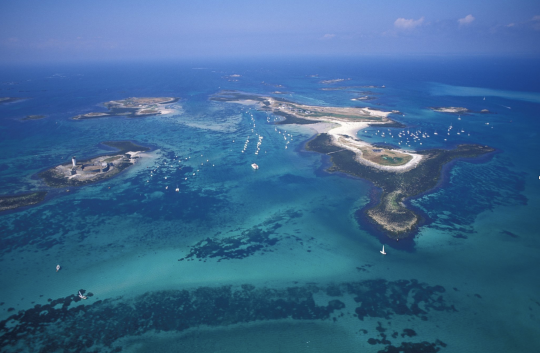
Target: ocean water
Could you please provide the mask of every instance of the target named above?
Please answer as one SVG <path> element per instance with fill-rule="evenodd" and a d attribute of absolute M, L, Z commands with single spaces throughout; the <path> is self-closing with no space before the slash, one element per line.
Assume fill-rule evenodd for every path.
<path fill-rule="evenodd" d="M 538 164 L 540 121 L 540 70 L 533 59 L 432 57 L 424 58 L 293 59 L 2 67 L 0 71 L 0 96 L 29 98 L 0 106 L 0 195 L 40 190 L 50 191 L 43 204 L 0 213 L 0 348 L 7 352 L 380 352 L 398 348 L 412 352 L 529 352 L 540 350 L 540 312 L 539 237 L 540 185 Z M 371 107 L 402 112 L 393 119 L 431 135 L 408 149 L 451 148 L 466 142 L 492 146 L 498 150 L 485 158 L 455 161 L 445 167 L 439 187 L 409 201 L 429 219 L 404 250 L 364 225 L 357 211 L 369 203 L 373 190 L 371 183 L 345 175 L 326 173 L 329 157 L 303 150 L 306 141 L 316 134 L 309 126 L 274 125 L 275 117 L 246 105 L 211 101 L 208 97 L 224 89 L 268 95 L 280 90 L 280 97 L 312 105 Z M 112 151 L 100 142 L 126 139 L 153 148 L 135 166 L 110 180 L 78 188 L 47 188 L 35 173 L 68 161 L 74 155 L 81 159 Z M 111 117 L 74 122 L 71 117 L 93 111 L 105 111 L 103 101 L 146 96 L 178 96 L 174 114 L 141 118 Z M 370 142 L 400 143 L 370 127 L 357 135 Z M 463 106 L 474 112 L 461 115 L 438 113 L 428 107 Z M 73 297 L 80 289 L 92 294 L 86 302 Z M 377 98 L 369 101 L 350 101 L 365 94 Z M 46 115 L 42 120 L 21 120 L 28 115 Z M 255 154 L 258 135 L 263 136 L 260 153 Z M 327 86 L 320 80 L 346 79 Z M 388 256 L 379 255 L 382 244 L 386 244 Z M 321 90 L 328 87 L 350 87 L 342 90 Z M 249 165 L 255 162 L 261 167 L 255 172 Z M 282 134 L 291 134 L 288 146 Z"/>

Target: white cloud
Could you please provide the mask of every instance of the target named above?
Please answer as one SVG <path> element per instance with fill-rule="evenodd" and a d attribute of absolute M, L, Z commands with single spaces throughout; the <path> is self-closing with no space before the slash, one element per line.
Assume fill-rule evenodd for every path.
<path fill-rule="evenodd" d="M 394 26 L 397 28 L 402 29 L 412 29 L 422 24 L 424 20 L 424 17 L 421 17 L 421 18 L 417 20 L 411 19 L 399 18 L 394 22 Z"/>
<path fill-rule="evenodd" d="M 475 20 L 475 18 L 470 14 L 465 17 L 460 19 L 458 19 L 459 24 L 461 25 L 465 25 L 469 24 Z"/>
<path fill-rule="evenodd" d="M 335 34 L 325 34 L 325 35 L 320 38 L 326 40 L 327 40 L 331 39 L 335 37 Z"/>

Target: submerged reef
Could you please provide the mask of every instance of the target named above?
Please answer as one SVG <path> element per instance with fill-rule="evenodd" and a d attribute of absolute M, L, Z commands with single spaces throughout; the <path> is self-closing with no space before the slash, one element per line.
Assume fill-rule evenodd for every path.
<path fill-rule="evenodd" d="M 309 284 L 284 288 L 256 287 L 250 284 L 238 286 L 203 287 L 187 290 L 169 290 L 150 292 L 128 299 L 120 297 L 101 300 L 96 300 L 97 295 L 80 291 L 90 299 L 82 301 L 76 294 L 53 300 L 49 299 L 47 304 L 38 304 L 28 310 L 21 310 L 0 323 L 0 347 L 1 351 L 20 352 L 32 351 L 51 352 L 118 352 L 123 350 L 120 339 L 137 336 L 154 331 L 179 332 L 205 325 L 211 327 L 232 326 L 240 323 L 271 321 L 287 319 L 330 322 L 357 317 L 359 327 L 365 327 L 364 318 L 368 317 L 389 320 L 395 315 L 407 316 L 412 320 L 428 320 L 431 311 L 452 313 L 457 310 L 444 297 L 445 288 L 438 286 L 432 286 L 413 280 L 388 281 L 381 279 L 325 285 Z M 418 334 L 411 328 L 407 327 L 388 335 L 380 322 L 371 330 L 375 337 L 366 337 L 366 345 L 383 344 L 386 352 L 397 352 L 404 348 L 417 352 L 437 352 L 439 348 L 446 345 L 440 341 L 411 343 L 403 340 Z M 352 303 L 352 307 L 347 307 L 345 302 Z"/>
<path fill-rule="evenodd" d="M 33 205 L 37 204 L 42 202 L 47 194 L 47 191 L 39 191 L 37 192 L 27 193 L 8 196 L 0 196 L 0 212 L 5 211 L 16 209 L 22 207 Z"/>

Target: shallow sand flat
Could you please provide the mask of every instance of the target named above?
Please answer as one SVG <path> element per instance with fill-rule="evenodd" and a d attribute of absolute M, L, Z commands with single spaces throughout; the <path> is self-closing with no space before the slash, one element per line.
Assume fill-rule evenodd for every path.
<path fill-rule="evenodd" d="M 178 113 L 178 110 L 170 108 L 165 108 L 161 109 L 158 109 L 159 113 L 163 115 L 170 114 Z"/>
<path fill-rule="evenodd" d="M 320 123 L 316 123 L 307 125 L 295 125 L 298 126 L 302 126 L 311 130 L 315 132 L 316 133 L 325 133 L 329 130 L 336 126 L 334 123 L 322 122 L 318 122 Z"/>
<path fill-rule="evenodd" d="M 315 124 L 306 125 L 306 127 L 319 133 L 327 133 L 332 136 L 333 144 L 342 148 L 350 150 L 356 154 L 356 161 L 363 164 L 382 170 L 390 172 L 404 172 L 413 169 L 422 161 L 423 156 L 409 151 L 399 150 L 395 151 L 412 156 L 412 159 L 404 165 L 396 166 L 385 166 L 369 161 L 362 157 L 361 147 L 371 146 L 372 145 L 357 138 L 356 137 L 359 130 L 367 128 L 374 123 L 366 122 L 351 122 L 332 119 L 319 119 L 323 121 Z M 346 138 L 348 144 L 340 143 L 339 140 L 345 138 L 341 135 L 346 135 L 353 138 Z M 320 120 L 308 118 L 308 120 Z"/>

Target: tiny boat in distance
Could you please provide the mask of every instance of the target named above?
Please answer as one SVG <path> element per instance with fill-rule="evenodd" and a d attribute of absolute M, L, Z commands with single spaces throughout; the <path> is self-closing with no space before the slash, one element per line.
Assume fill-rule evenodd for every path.
<path fill-rule="evenodd" d="M 56 266 L 56 271 L 57 273 L 60 269 L 61 268 L 59 264 Z"/>
<path fill-rule="evenodd" d="M 82 294 L 79 290 L 78 295 L 81 299 L 87 299 L 87 297 L 83 295 Z"/>
<path fill-rule="evenodd" d="M 386 253 L 384 249 L 384 244 L 383 247 L 381 251 L 380 252 L 381 254 L 386 255 Z"/>
<path fill-rule="evenodd" d="M 259 166 L 255 163 L 251 164 L 251 165 L 254 170 L 258 170 L 259 168 Z"/>

